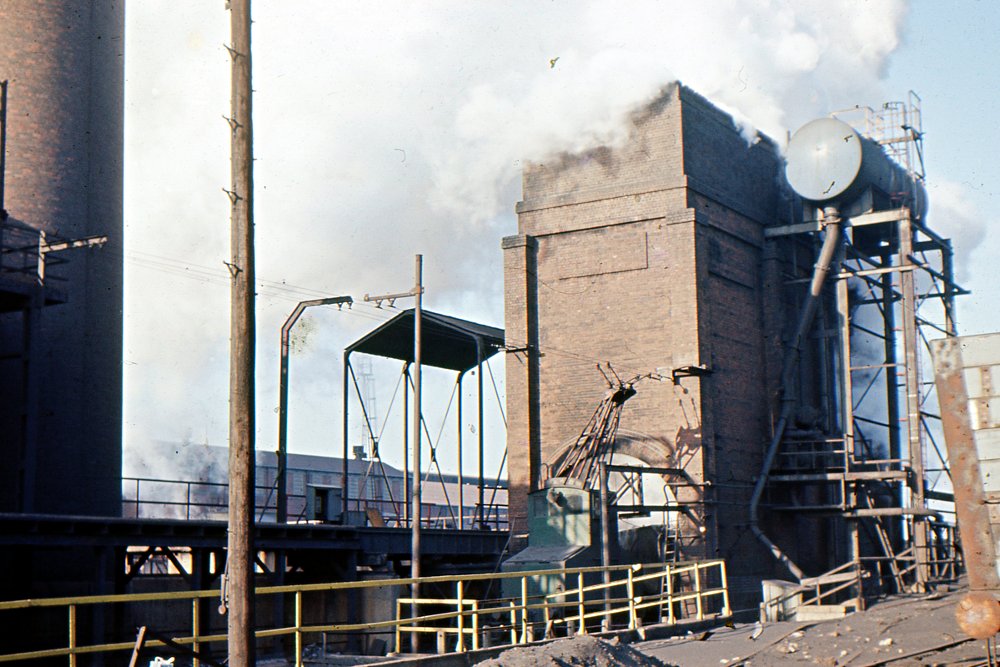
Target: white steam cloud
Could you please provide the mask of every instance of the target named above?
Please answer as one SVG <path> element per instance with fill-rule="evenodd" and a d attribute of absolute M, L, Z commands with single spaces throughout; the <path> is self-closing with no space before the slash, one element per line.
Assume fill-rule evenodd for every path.
<path fill-rule="evenodd" d="M 368 3 L 255 1 L 254 50 L 257 269 L 259 278 L 312 289 L 308 295 L 265 284 L 258 306 L 258 448 L 274 448 L 278 329 L 296 301 L 319 293 L 359 295 L 410 289 L 414 253 L 426 255 L 427 307 L 494 324 L 503 323 L 501 237 L 515 231 L 522 161 L 620 140 L 627 113 L 652 99 L 667 83 L 678 78 L 752 127 L 783 141 L 786 131 L 832 110 L 897 98 L 881 84 L 889 57 L 898 44 L 907 9 L 903 2 L 785 2 L 754 0 L 703 3 L 673 2 Z M 146 0 L 129 5 L 127 41 L 127 259 L 126 444 L 134 449 L 154 440 L 189 439 L 225 445 L 227 434 L 228 289 L 223 263 L 228 254 L 228 133 L 222 117 L 228 110 L 228 17 L 221 2 Z M 290 436 L 294 452 L 328 453 L 339 440 L 340 354 L 343 346 L 376 323 L 369 308 L 358 305 L 354 315 L 313 312 L 308 345 L 293 358 Z"/>

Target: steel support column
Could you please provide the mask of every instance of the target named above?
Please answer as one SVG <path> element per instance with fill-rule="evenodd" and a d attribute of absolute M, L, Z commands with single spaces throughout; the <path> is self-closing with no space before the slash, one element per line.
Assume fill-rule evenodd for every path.
<path fill-rule="evenodd" d="M 840 332 L 841 394 L 841 418 L 843 429 L 843 446 L 846 451 L 848 472 L 856 456 L 855 447 L 855 434 L 853 414 L 853 389 L 851 339 L 851 323 L 850 297 L 847 277 L 842 277 L 837 280 L 836 287 L 837 308 Z M 849 559 L 860 567 L 860 550 L 859 527 L 857 520 L 847 520 Z M 856 509 L 858 502 L 855 482 L 841 481 L 841 502 L 845 508 Z M 860 589 L 857 596 L 861 597 Z"/>
<path fill-rule="evenodd" d="M 899 368 L 897 347 L 896 318 L 896 293 L 893 273 L 885 273 L 880 277 L 882 304 L 885 364 L 895 364 L 885 368 L 886 387 L 886 408 L 888 428 L 888 457 L 897 461 L 901 459 L 901 450 L 900 431 L 901 417 L 899 395 Z M 888 522 L 891 526 L 890 537 L 894 551 L 898 551 L 901 546 L 901 520 L 895 518 Z M 903 503 L 902 485 L 892 484 L 892 492 L 895 506 L 902 507 Z M 891 253 L 885 252 L 881 255 L 881 263 L 884 268 L 891 268 L 893 261 Z M 893 469 L 902 467 L 900 463 L 894 463 Z"/>
<path fill-rule="evenodd" d="M 458 529 L 464 529 L 465 518 L 464 515 L 464 488 L 463 465 L 463 448 L 462 437 L 463 433 L 462 410 L 463 401 L 462 390 L 462 382 L 466 372 L 461 370 L 456 379 L 457 387 L 457 464 L 458 500 Z"/>
<path fill-rule="evenodd" d="M 927 563 L 927 524 L 921 513 L 925 510 L 924 487 L 925 470 L 923 453 L 921 409 L 921 383 L 918 348 L 919 342 L 917 327 L 915 278 L 912 271 L 913 231 L 911 217 L 907 214 L 898 222 L 899 256 L 901 291 L 901 303 L 906 399 L 906 430 L 909 460 L 912 472 L 910 500 L 912 509 L 916 512 L 912 520 L 913 540 L 918 592 L 925 591 L 928 578 Z"/>
<path fill-rule="evenodd" d="M 342 510 L 343 514 L 342 523 L 346 524 L 348 515 L 350 494 L 349 479 L 349 392 L 350 352 L 345 352 L 343 356 L 343 426 L 342 430 L 343 446 L 342 476 L 343 498 Z"/>
<path fill-rule="evenodd" d="M 484 431 L 484 407 L 483 384 L 483 352 L 481 339 L 476 339 L 478 395 L 478 511 L 478 528 L 485 529 L 484 520 L 485 503 L 484 486 L 484 452 L 485 448 Z"/>
<path fill-rule="evenodd" d="M 403 367 L 403 434 L 403 490 L 405 510 L 405 518 L 399 523 L 402 525 L 409 525 L 411 520 L 410 476 L 409 471 L 409 390 L 410 377 L 409 370 L 409 362 L 404 362 Z"/>

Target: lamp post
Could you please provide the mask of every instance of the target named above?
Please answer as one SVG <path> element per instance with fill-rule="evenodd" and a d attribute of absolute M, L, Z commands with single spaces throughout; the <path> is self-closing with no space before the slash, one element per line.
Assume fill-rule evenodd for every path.
<path fill-rule="evenodd" d="M 279 419 L 276 520 L 278 524 L 287 522 L 287 428 L 289 359 L 291 330 L 305 309 L 312 306 L 353 304 L 353 299 L 349 296 L 338 296 L 299 302 L 283 325 L 281 331 L 280 373 L 279 382 Z"/>

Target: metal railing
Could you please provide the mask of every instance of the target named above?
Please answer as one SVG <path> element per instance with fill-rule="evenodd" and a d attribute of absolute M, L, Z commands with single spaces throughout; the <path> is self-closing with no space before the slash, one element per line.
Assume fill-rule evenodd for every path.
<path fill-rule="evenodd" d="M 782 472 L 791 472 L 825 470 L 847 470 L 849 466 L 849 454 L 842 438 L 818 438 L 803 440 L 790 440 L 785 443 L 783 448 L 778 454 L 776 469 Z"/>
<path fill-rule="evenodd" d="M 398 598 L 395 637 L 397 651 L 402 650 L 404 634 L 410 634 L 410 650 L 416 650 L 416 636 L 424 634 L 437 635 L 439 652 L 453 641 L 454 652 L 477 650 L 485 644 L 521 644 L 561 634 L 584 635 L 591 631 L 618 628 L 635 629 L 645 620 L 675 624 L 682 620 L 703 620 L 709 617 L 726 617 L 731 614 L 725 565 L 721 559 L 683 563 L 554 569 L 487 575 L 495 579 L 514 579 L 520 596 L 483 600 L 466 596 L 467 584 L 475 579 L 467 577 L 456 581 L 454 598 Z M 547 593 L 537 591 L 538 583 L 548 579 L 575 582 L 573 587 Z M 414 612 L 421 607 L 448 608 L 442 612 L 405 616 L 406 609 Z M 588 583 L 588 579 L 599 579 L 598 583 Z M 503 618 L 503 623 L 489 623 Z M 506 641 L 493 641 L 500 636 Z M 611 576 L 604 582 L 605 572 Z"/>
<path fill-rule="evenodd" d="M 40 252 L 41 245 L 44 241 L 41 231 L 19 222 L 7 220 L 0 223 L 0 273 L 8 274 L 19 274 L 26 280 L 40 283 L 44 274 L 42 267 L 44 260 L 44 253 Z"/>
<path fill-rule="evenodd" d="M 293 625 L 256 629 L 256 638 L 293 637 L 295 665 L 302 666 L 304 643 L 309 636 L 320 637 L 325 633 L 395 632 L 398 644 L 402 632 L 420 632 L 415 629 L 435 622 L 434 631 L 454 634 L 459 652 L 483 645 L 483 614 L 505 613 L 520 630 L 509 635 L 512 644 L 531 640 L 529 628 L 540 622 L 551 626 L 558 617 L 582 635 L 594 627 L 590 620 L 619 617 L 631 629 L 637 625 L 645 610 L 654 609 L 673 624 L 684 618 L 703 619 L 711 616 L 726 617 L 730 612 L 724 561 L 716 560 L 678 564 L 656 565 L 623 565 L 606 568 L 613 580 L 612 584 L 585 584 L 586 576 L 600 577 L 606 569 L 598 567 L 424 577 L 419 579 L 396 579 L 259 587 L 254 591 L 259 604 L 267 596 L 293 596 Z M 82 614 L 98 615 L 100 606 L 151 603 L 147 613 L 162 613 L 162 605 L 172 601 L 189 607 L 189 633 L 162 639 L 146 639 L 144 648 L 172 646 L 188 647 L 199 655 L 207 644 L 227 642 L 226 634 L 203 633 L 204 621 L 201 608 L 204 599 L 220 599 L 220 590 L 208 590 L 0 601 L 0 627 L 8 627 L 9 613 L 24 614 L 43 609 L 59 611 L 66 620 L 65 645 L 1 654 L 0 663 L 60 658 L 66 658 L 70 667 L 76 667 L 80 655 L 133 651 L 136 641 L 117 641 L 83 644 L 78 630 Z M 455 611 L 406 617 L 399 613 L 393 618 L 356 623 L 304 623 L 304 599 L 307 595 L 390 587 L 408 587 L 417 582 L 424 589 L 453 586 L 458 593 L 455 598 L 406 600 L 408 604 L 453 604 Z M 518 579 L 523 595 L 518 599 L 490 605 L 464 594 L 472 583 L 489 583 L 499 579 Z M 577 580 L 577 587 L 537 600 L 528 595 L 529 582 L 548 575 Z M 604 598 L 604 591 L 625 586 L 625 596 Z M 567 609 L 576 610 L 569 616 L 560 615 Z M 531 615 L 542 611 L 541 622 Z M 197 654 L 193 661 L 194 667 L 200 667 Z"/>
<path fill-rule="evenodd" d="M 942 584 L 956 582 L 964 571 L 964 563 L 955 541 L 956 530 L 954 526 L 940 525 L 934 528 L 942 531 L 952 541 L 934 541 L 923 548 L 924 557 L 919 561 L 927 568 L 927 582 L 933 584 Z M 870 569 L 883 590 L 892 590 L 893 586 L 888 583 L 894 580 L 900 580 L 904 584 L 895 586 L 898 592 L 904 592 L 917 581 L 918 560 L 916 556 L 917 548 L 912 545 L 896 554 L 894 558 L 886 556 L 868 556 L 858 559 Z M 892 572 L 893 564 L 896 571 Z"/>
<path fill-rule="evenodd" d="M 140 477 L 122 477 L 123 494 L 122 499 L 123 516 L 131 518 L 145 518 L 208 519 L 225 520 L 228 507 L 228 483 L 221 482 Z M 370 509 L 376 510 L 388 527 L 405 527 L 409 525 L 408 517 L 398 515 L 402 504 L 383 498 L 360 499 L 354 497 L 348 501 L 347 511 L 363 514 Z M 255 516 L 262 522 L 274 522 L 276 518 L 276 497 L 273 484 L 267 485 L 257 484 L 255 488 Z M 434 503 L 424 503 L 425 512 L 421 525 L 428 528 L 450 528 L 457 527 L 447 506 Z M 506 530 L 508 525 L 507 505 L 495 503 L 484 514 L 483 528 Z M 305 494 L 289 493 L 288 523 L 298 523 L 306 521 L 307 498 Z M 478 506 L 467 505 L 460 514 L 464 518 L 463 527 L 472 526 L 478 514 Z"/>
<path fill-rule="evenodd" d="M 862 580 L 869 575 L 855 561 L 849 561 L 824 574 L 803 580 L 799 585 L 791 587 L 781 595 L 761 603 L 761 620 L 786 620 L 787 612 L 793 613 L 803 606 L 817 606 L 849 598 L 848 604 L 860 605 L 862 586 Z"/>
<path fill-rule="evenodd" d="M 224 482 L 164 479 L 141 477 L 123 477 L 123 516 L 134 518 L 182 518 L 187 520 L 196 519 L 226 518 L 228 507 L 228 484 Z M 256 485 L 255 490 L 257 498 L 256 513 L 274 510 L 274 504 L 266 501 L 270 486 Z M 294 496 L 304 507 L 305 495 Z"/>

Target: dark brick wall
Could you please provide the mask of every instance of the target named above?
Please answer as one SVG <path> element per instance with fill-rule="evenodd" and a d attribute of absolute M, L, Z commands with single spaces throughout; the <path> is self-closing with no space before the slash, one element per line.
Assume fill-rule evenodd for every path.
<path fill-rule="evenodd" d="M 758 134 L 749 141 L 742 135 L 730 116 L 690 89 L 681 86 L 680 91 L 684 111 L 683 117 L 684 171 L 692 189 L 707 196 L 711 200 L 760 225 L 766 225 L 774 222 L 778 213 L 778 187 L 783 178 L 782 171 L 775 166 L 776 147 L 768 137 Z"/>
<path fill-rule="evenodd" d="M 0 79 L 9 79 L 6 208 L 12 217 L 68 239 L 107 233 L 111 240 L 104 248 L 64 253 L 69 262 L 58 271 L 67 280 L 58 284 L 69 302 L 42 310 L 37 371 L 40 382 L 40 426 L 34 511 L 49 513 L 116 515 L 120 513 L 122 358 L 122 213 L 124 0 L 7 0 L 0 5 Z M 21 315 L 9 314 L 0 319 L 4 352 L 17 351 Z M 3 425 L 17 424 L 24 409 L 23 401 L 3 405 Z M 9 464 L 18 458 L 19 437 L 4 438 L 0 453 Z M 17 465 L 4 465 L 0 485 L 17 487 L 10 476 Z M 21 383 L 20 373 L 8 373 L 7 365 L 0 382 Z M 16 510 L 8 493 L 0 511 Z M 5 395 L 19 395 L 19 390 L 6 388 Z"/>

